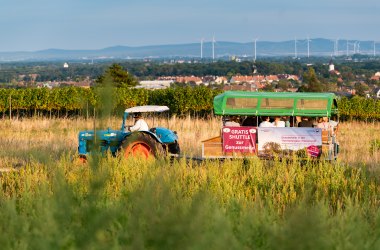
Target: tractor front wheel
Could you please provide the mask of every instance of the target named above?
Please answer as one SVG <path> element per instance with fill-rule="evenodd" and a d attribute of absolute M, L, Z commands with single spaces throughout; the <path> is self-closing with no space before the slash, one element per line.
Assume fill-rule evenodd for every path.
<path fill-rule="evenodd" d="M 177 141 L 176 141 L 173 143 L 168 145 L 168 149 L 170 153 L 175 154 L 180 154 L 180 147 Z"/>
<path fill-rule="evenodd" d="M 165 151 L 163 149 L 162 145 L 149 135 L 141 132 L 137 132 L 125 138 L 121 145 L 119 151 L 125 158 L 134 157 L 141 157 L 147 159 L 153 157 L 157 158 L 165 155 Z"/>

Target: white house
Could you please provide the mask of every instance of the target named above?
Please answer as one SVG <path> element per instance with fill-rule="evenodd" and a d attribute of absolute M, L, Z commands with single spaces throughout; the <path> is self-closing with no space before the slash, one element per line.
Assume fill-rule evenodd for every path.
<path fill-rule="evenodd" d="M 332 58 L 329 63 L 329 72 L 335 71 L 335 67 L 332 61 Z"/>
<path fill-rule="evenodd" d="M 379 98 L 380 100 L 380 88 L 375 88 L 373 92 L 375 98 Z"/>
<path fill-rule="evenodd" d="M 164 89 L 170 87 L 171 84 L 175 82 L 172 80 L 147 80 L 145 81 L 140 81 L 139 83 L 140 85 L 135 88 L 155 89 Z"/>
<path fill-rule="evenodd" d="M 214 82 L 217 84 L 223 84 L 221 83 L 225 84 L 229 81 L 228 80 L 226 77 L 222 76 L 218 76 L 218 78 L 217 76 Z"/>

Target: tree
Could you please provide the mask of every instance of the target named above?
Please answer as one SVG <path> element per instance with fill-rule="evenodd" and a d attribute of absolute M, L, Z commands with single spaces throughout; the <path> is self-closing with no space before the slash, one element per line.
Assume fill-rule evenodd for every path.
<path fill-rule="evenodd" d="M 323 91 L 323 87 L 316 75 L 315 70 L 311 67 L 309 67 L 307 72 L 303 74 L 303 83 L 307 85 L 306 89 L 305 87 L 306 92 L 321 92 Z"/>
<path fill-rule="evenodd" d="M 270 92 L 274 92 L 275 89 L 274 88 L 272 84 L 268 83 L 263 87 L 263 91 Z"/>
<path fill-rule="evenodd" d="M 280 90 L 286 91 L 293 86 L 291 84 L 288 80 L 284 79 L 282 79 L 280 80 L 279 81 L 276 87 L 278 89 L 282 89 Z"/>
<path fill-rule="evenodd" d="M 364 97 L 365 95 L 366 97 L 366 91 L 370 90 L 369 89 L 368 85 L 367 85 L 363 83 L 360 82 L 356 83 L 354 88 L 355 88 L 356 95 Z"/>
<path fill-rule="evenodd" d="M 133 87 L 137 85 L 138 83 L 136 79 L 125 70 L 118 64 L 114 64 L 106 70 L 105 74 L 102 75 L 97 78 L 96 83 L 97 85 L 104 86 L 107 81 L 106 80 L 106 76 L 109 76 L 114 86 L 119 88 L 122 87 Z"/>

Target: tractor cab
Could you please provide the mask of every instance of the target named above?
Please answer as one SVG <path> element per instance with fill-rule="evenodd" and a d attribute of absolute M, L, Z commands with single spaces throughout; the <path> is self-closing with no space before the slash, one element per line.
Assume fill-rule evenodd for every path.
<path fill-rule="evenodd" d="M 128 124 L 128 119 L 136 114 L 141 113 L 141 114 L 152 113 L 156 114 L 158 113 L 162 113 L 170 109 L 166 106 L 144 105 L 146 106 L 138 106 L 126 109 L 124 112 L 121 130 L 126 133 L 130 133 L 129 128 L 133 126 Z M 166 144 L 170 144 L 174 142 L 177 144 L 178 149 L 171 153 L 179 154 L 178 137 L 176 131 L 172 131 L 164 127 L 153 126 L 155 122 L 153 115 L 153 122 L 152 126 L 148 128 L 149 133 L 156 137 L 162 143 Z"/>
<path fill-rule="evenodd" d="M 219 136 L 202 141 L 202 158 L 229 158 L 248 157 L 271 158 L 275 157 L 290 158 L 295 155 L 304 158 L 322 158 L 330 160 L 336 159 L 339 147 L 337 139 L 338 110 L 336 96 L 331 93 L 290 93 L 256 92 L 228 91 L 214 97 L 214 113 L 222 117 L 223 122 Z M 318 123 L 323 118 L 327 125 L 322 128 Z"/>

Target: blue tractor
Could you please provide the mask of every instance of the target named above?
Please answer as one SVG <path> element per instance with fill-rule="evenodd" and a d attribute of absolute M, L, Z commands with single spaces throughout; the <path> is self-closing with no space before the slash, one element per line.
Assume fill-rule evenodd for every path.
<path fill-rule="evenodd" d="M 120 130 L 113 130 L 109 128 L 105 130 L 99 130 L 95 132 L 93 130 L 81 131 L 78 136 L 79 143 L 78 150 L 81 161 L 86 161 L 88 155 L 95 151 L 104 153 L 110 151 L 114 156 L 119 155 L 126 157 L 141 156 L 145 158 L 154 157 L 156 158 L 165 156 L 168 154 L 180 154 L 180 149 L 176 132 L 163 127 L 157 127 L 151 128 L 147 131 L 140 131 L 130 132 L 127 125 L 127 118 L 135 113 L 162 112 L 169 110 L 168 106 L 138 106 L 124 110 L 122 125 Z"/>

